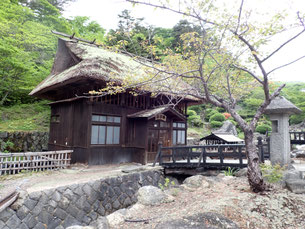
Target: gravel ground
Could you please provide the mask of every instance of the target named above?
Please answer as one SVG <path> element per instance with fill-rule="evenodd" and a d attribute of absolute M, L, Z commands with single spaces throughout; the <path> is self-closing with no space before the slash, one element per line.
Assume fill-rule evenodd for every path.
<path fill-rule="evenodd" d="M 279 187 L 274 188 L 270 191 L 263 194 L 256 194 L 251 192 L 246 178 L 228 177 L 221 177 L 207 177 L 212 185 L 208 188 L 200 188 L 196 190 L 178 189 L 173 189 L 168 192 L 175 196 L 175 201 L 170 203 L 165 203 L 159 206 L 145 206 L 141 205 L 135 210 L 129 213 L 128 218 L 135 220 L 149 219 L 148 223 L 141 222 L 137 223 L 126 222 L 117 228 L 127 229 L 131 228 L 135 229 L 139 228 L 143 229 L 150 228 L 154 228 L 159 223 L 174 219 L 180 219 L 184 217 L 206 212 L 215 212 L 221 214 L 235 222 L 240 228 L 263 229 L 305 229 L 305 194 L 295 194 Z"/>

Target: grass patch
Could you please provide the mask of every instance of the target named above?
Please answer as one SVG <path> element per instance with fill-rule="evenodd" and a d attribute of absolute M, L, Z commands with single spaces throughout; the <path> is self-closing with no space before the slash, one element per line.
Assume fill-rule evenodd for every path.
<path fill-rule="evenodd" d="M 9 107 L 0 107 L 0 131 L 6 131 L 10 132 L 15 131 L 49 131 L 50 113 L 50 108 L 48 104 L 47 106 L 48 101 L 40 101 L 35 103 L 29 104 L 24 104 L 16 105 Z"/>
<path fill-rule="evenodd" d="M 188 137 L 197 138 L 201 138 L 209 134 L 210 134 L 210 130 L 204 126 L 202 127 L 189 127 L 187 131 Z"/>

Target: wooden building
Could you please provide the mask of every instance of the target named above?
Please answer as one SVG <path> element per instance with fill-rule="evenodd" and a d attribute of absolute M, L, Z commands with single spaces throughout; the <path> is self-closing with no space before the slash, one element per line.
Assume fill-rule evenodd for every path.
<path fill-rule="evenodd" d="M 63 39 L 59 38 L 58 47 L 51 74 L 29 94 L 37 97 L 51 100 L 51 117 L 49 141 L 49 150 L 73 149 L 72 161 L 93 164 L 99 164 L 129 162 L 135 162 L 146 163 L 154 160 L 159 142 L 166 146 L 186 144 L 186 132 L 187 128 L 186 117 L 187 106 L 191 103 L 198 103 L 196 99 L 188 97 L 179 100 L 174 107 L 168 105 L 168 96 L 160 95 L 153 97 L 151 91 L 144 91 L 135 96 L 128 90 L 124 92 L 102 96 L 89 96 L 89 91 L 105 88 L 106 84 L 110 82 L 118 83 L 133 72 L 140 76 L 146 73 L 140 64 L 127 55 L 103 49 L 91 44 L 82 43 L 72 39 Z"/>

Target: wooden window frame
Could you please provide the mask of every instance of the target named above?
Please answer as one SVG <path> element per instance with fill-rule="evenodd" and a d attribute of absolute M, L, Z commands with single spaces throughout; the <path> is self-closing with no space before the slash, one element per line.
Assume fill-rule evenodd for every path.
<path fill-rule="evenodd" d="M 175 122 L 174 120 L 173 125 L 172 140 L 173 145 L 186 145 L 187 143 L 186 136 L 187 132 L 186 129 L 187 131 L 187 126 L 186 122 Z M 184 143 L 182 144 L 177 144 L 178 137 L 178 131 L 184 131 Z M 174 123 L 180 124 L 178 123 L 183 123 L 184 125 L 184 127 L 173 126 L 176 124 Z M 174 131 L 176 131 L 176 135 L 175 138 L 176 136 L 175 142 L 176 144 L 174 144 Z"/>
<path fill-rule="evenodd" d="M 121 129 L 122 117 L 117 115 L 101 114 L 95 114 L 95 113 L 91 115 L 91 132 L 90 145 L 99 147 L 102 146 L 116 146 L 121 145 Z M 92 144 L 92 126 L 104 126 L 105 128 L 105 144 L 101 144 L 97 143 L 98 144 Z M 107 144 L 107 131 L 108 127 L 119 127 L 119 139 L 118 144 Z M 93 121 L 93 116 L 104 116 L 106 117 L 106 121 Z M 120 122 L 107 122 L 107 117 L 118 117 L 120 118 Z M 99 135 L 99 130 L 98 132 L 98 137 Z M 112 141 L 114 140 L 113 138 Z M 114 135 L 114 132 L 113 133 Z"/>
<path fill-rule="evenodd" d="M 60 123 L 60 115 L 58 114 L 53 114 L 55 115 L 51 115 L 50 122 L 53 123 Z"/>

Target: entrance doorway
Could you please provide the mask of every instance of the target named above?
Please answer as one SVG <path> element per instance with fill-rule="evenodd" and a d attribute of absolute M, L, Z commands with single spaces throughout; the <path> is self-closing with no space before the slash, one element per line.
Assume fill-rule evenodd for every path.
<path fill-rule="evenodd" d="M 158 143 L 162 143 L 163 146 L 171 146 L 172 142 L 171 137 L 172 130 L 171 132 L 171 123 L 170 121 L 164 122 L 166 121 L 157 121 L 153 120 L 155 121 L 149 121 L 148 138 L 148 145 L 147 150 L 148 148 L 147 157 L 147 161 L 152 163 L 155 159 L 158 149 Z"/>

